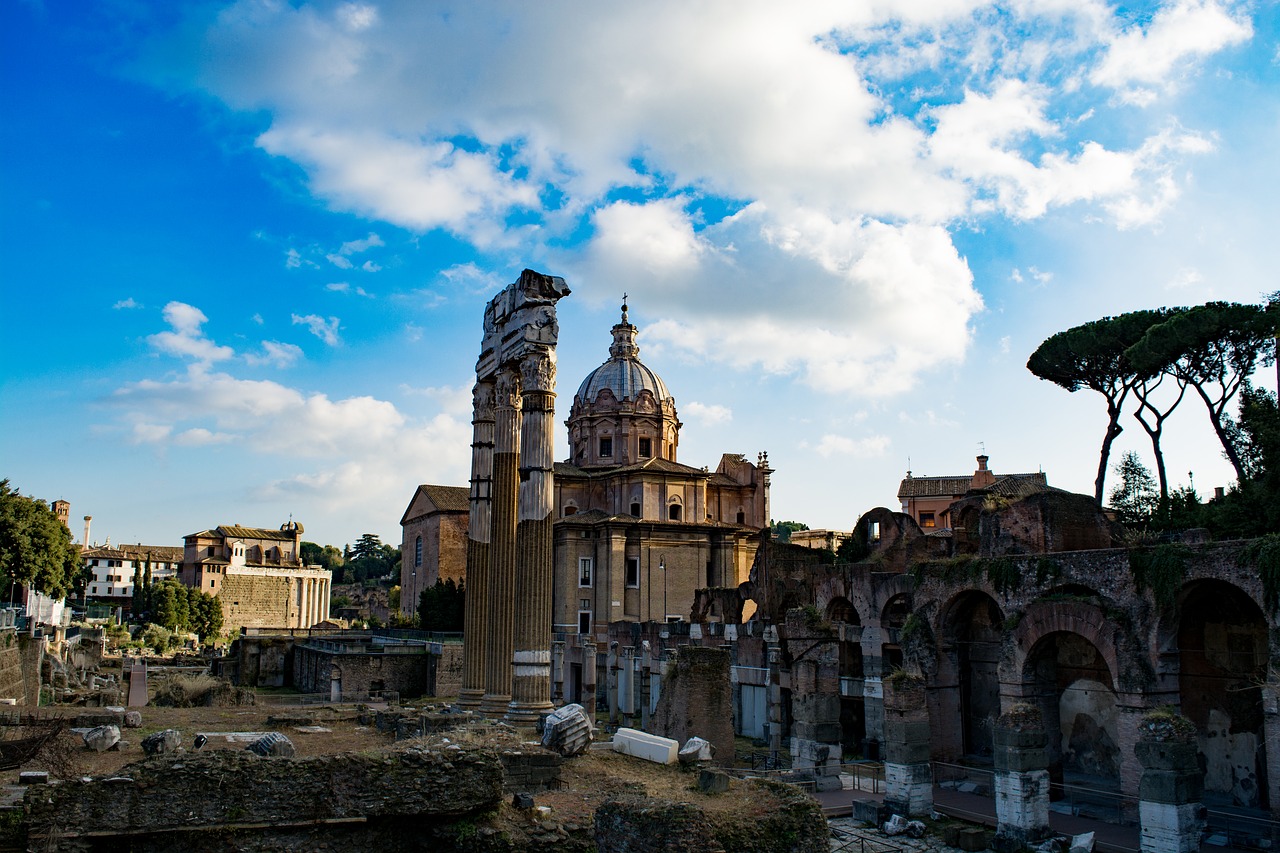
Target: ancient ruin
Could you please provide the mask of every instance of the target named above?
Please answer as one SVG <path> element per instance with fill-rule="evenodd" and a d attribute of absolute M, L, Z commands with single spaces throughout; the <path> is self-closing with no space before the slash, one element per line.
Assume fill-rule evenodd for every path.
<path fill-rule="evenodd" d="M 484 333 L 474 394 L 470 525 L 468 530 L 465 658 L 461 704 L 491 716 L 508 714 L 513 721 L 531 723 L 550 708 L 553 486 L 553 440 L 557 337 L 556 302 L 570 292 L 562 279 L 527 270 L 486 305 L 484 316 Z"/>

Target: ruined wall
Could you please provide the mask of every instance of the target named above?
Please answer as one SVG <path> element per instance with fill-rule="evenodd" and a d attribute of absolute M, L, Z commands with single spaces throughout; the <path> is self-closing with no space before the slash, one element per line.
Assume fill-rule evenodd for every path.
<path fill-rule="evenodd" d="M 653 720 L 653 732 L 683 743 L 695 735 L 710 742 L 715 749 L 715 763 L 731 767 L 734 759 L 733 706 L 730 678 L 730 657 L 727 650 L 686 646 L 680 648 L 664 678 L 659 704 Z"/>
<path fill-rule="evenodd" d="M 290 637 L 241 637 L 234 641 L 228 656 L 233 659 L 231 666 L 225 668 L 226 674 L 230 676 L 237 685 L 247 687 L 282 687 L 291 683 L 292 667 L 292 651 L 295 640 Z"/>
<path fill-rule="evenodd" d="M 219 600 L 223 608 L 224 624 L 230 627 L 295 627 L 297 622 L 297 609 L 293 602 L 294 586 L 287 575 L 273 576 L 233 574 L 228 572 L 224 577 L 219 594 Z"/>
<path fill-rule="evenodd" d="M 160 757 L 127 766 L 111 780 L 79 780 L 28 788 L 25 804 L 28 814 L 29 849 L 55 849 L 68 853 L 114 848 L 119 839 L 95 838 L 91 834 L 130 836 L 129 850 L 279 849 L 262 843 L 262 837 L 330 822 L 325 835 L 344 832 L 343 821 L 372 821 L 390 824 L 385 839 L 412 827 L 418 835 L 436 823 L 494 809 L 502 796 L 503 768 L 496 754 L 486 751 L 442 751 L 413 746 L 374 754 L 349 754 L 301 759 L 264 759 L 246 751 L 220 751 Z M 245 828 L 259 843 L 212 844 L 222 831 Z"/>
<path fill-rule="evenodd" d="M 40 675 L 44 654 L 44 640 L 29 637 L 11 630 L 0 631 L 0 698 L 13 698 L 18 705 L 36 706 L 39 700 Z"/>
<path fill-rule="evenodd" d="M 330 693 L 336 674 L 341 700 L 360 699 L 387 691 L 395 691 L 405 697 L 416 697 L 428 692 L 430 677 L 430 655 L 424 650 L 418 653 L 385 653 L 369 652 L 336 653 L 301 644 L 293 648 L 293 685 L 303 693 Z"/>
<path fill-rule="evenodd" d="M 443 643 L 442 652 L 436 666 L 434 696 L 439 697 L 451 698 L 458 696 L 462 685 L 462 674 L 464 658 L 464 646 L 459 643 Z"/>

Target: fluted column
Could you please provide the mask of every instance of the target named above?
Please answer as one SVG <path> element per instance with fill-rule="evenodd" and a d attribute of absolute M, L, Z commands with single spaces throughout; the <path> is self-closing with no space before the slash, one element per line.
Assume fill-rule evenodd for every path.
<path fill-rule="evenodd" d="M 520 476 L 516 541 L 515 611 L 512 697 L 508 717 L 513 723 L 534 724 L 540 714 L 551 710 L 551 644 L 552 598 L 554 393 L 556 368 L 554 353 L 537 352 L 526 357 L 521 364 L 523 394 L 520 454 Z"/>
<path fill-rule="evenodd" d="M 473 428 L 472 459 L 464 605 L 464 654 L 462 684 L 458 704 L 466 709 L 478 710 L 485 691 L 485 661 L 489 618 L 487 597 L 490 553 L 491 505 L 494 440 L 494 389 L 493 382 L 477 382 L 473 392 Z"/>
<path fill-rule="evenodd" d="M 489 570 L 487 580 L 487 624 L 481 627 L 487 631 L 485 658 L 484 695 L 481 702 L 481 712 L 493 716 L 505 715 L 511 699 L 512 669 L 514 637 L 516 539 L 521 406 L 519 373 L 511 369 L 502 369 L 495 384 L 494 434 Z"/>

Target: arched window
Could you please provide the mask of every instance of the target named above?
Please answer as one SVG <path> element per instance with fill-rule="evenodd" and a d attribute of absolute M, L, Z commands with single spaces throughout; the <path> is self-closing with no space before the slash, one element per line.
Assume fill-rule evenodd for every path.
<path fill-rule="evenodd" d="M 668 513 L 669 520 L 674 521 L 680 521 L 682 508 L 680 504 L 676 503 L 669 504 Z"/>
<path fill-rule="evenodd" d="M 638 501 L 633 501 L 630 505 L 630 515 L 637 517 L 641 517 L 641 503 Z"/>
<path fill-rule="evenodd" d="M 416 539 L 415 546 L 415 554 L 414 563 L 415 567 L 420 567 L 422 564 L 422 557 L 423 545 L 422 538 L 419 534 Z"/>

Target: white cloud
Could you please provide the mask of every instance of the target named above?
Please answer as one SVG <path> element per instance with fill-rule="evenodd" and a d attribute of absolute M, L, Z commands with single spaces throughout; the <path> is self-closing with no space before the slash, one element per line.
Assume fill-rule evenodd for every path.
<path fill-rule="evenodd" d="M 344 242 L 339 249 L 339 253 L 343 255 L 349 255 L 361 253 L 371 248 L 385 246 L 384 242 L 378 234 L 371 232 L 365 238 Z"/>
<path fill-rule="evenodd" d="M 245 361 L 252 366 L 262 366 L 266 365 L 282 368 L 289 367 L 303 358 L 303 350 L 296 345 L 274 341 L 262 341 L 263 354 L 245 354 Z"/>
<path fill-rule="evenodd" d="M 175 435 L 172 440 L 174 445 L 184 447 L 198 447 L 230 443 L 234 441 L 234 436 L 226 433 L 216 433 L 204 428 L 191 428 Z"/>
<path fill-rule="evenodd" d="M 839 456 L 847 456 L 857 458 L 874 458 L 883 456 L 890 443 L 890 439 L 886 436 L 880 435 L 857 439 L 853 439 L 846 436 L 825 434 L 815 449 L 818 454 L 824 457 Z"/>
<path fill-rule="evenodd" d="M 1204 283 L 1204 276 L 1197 270 L 1193 268 L 1184 268 L 1177 271 L 1176 275 L 1164 286 L 1168 290 L 1180 290 L 1188 288 L 1197 287 Z"/>
<path fill-rule="evenodd" d="M 646 328 L 646 342 L 737 369 L 793 374 L 812 386 L 860 396 L 887 396 L 911 387 L 927 371 L 963 360 L 982 301 L 949 231 L 994 219 L 1033 220 L 1067 206 L 1123 229 L 1157 225 L 1180 196 L 1188 160 L 1212 147 L 1211 136 L 1115 102 L 1095 112 L 1083 99 L 1092 84 L 1122 91 L 1193 72 L 1206 57 L 1249 36 L 1248 20 L 1214 0 L 1174 0 L 1142 27 L 1120 24 L 1121 12 L 1098 0 L 1027 0 L 998 6 L 976 1 L 783 5 L 752 1 L 618 5 L 447 4 L 435 15 L 414 4 L 277 4 L 243 0 L 221 11 L 184 53 L 201 58 L 194 82 L 232 107 L 269 116 L 256 145 L 301 167 L 314 194 L 330 207 L 418 231 L 441 229 L 493 255 L 525 254 L 589 285 L 578 292 L 628 290 L 638 311 L 660 319 Z M 507 282 L 463 263 L 410 296 L 429 307 L 463 295 L 489 294 Z M 373 231 L 325 255 L 338 268 L 376 272 L 382 265 L 358 255 L 385 243 Z M 336 342 L 338 328 L 312 317 L 294 319 Z M 1013 275 L 1049 281 L 1025 265 Z"/>
<path fill-rule="evenodd" d="M 126 309 L 132 309 L 142 307 L 131 297 L 115 302 L 112 307 L 117 310 Z"/>
<path fill-rule="evenodd" d="M 340 323 L 339 318 L 333 316 L 326 319 L 314 314 L 303 316 L 292 314 L 292 325 L 305 325 L 311 333 L 330 346 L 337 346 L 340 342 L 338 334 Z"/>
<path fill-rule="evenodd" d="M 155 349 L 166 354 L 193 359 L 199 363 L 208 364 L 229 359 L 235 355 L 231 347 L 217 345 L 203 335 L 202 326 L 208 319 L 202 311 L 185 303 L 170 301 L 163 310 L 164 319 L 171 326 L 171 330 L 151 335 L 147 340 Z"/>
<path fill-rule="evenodd" d="M 334 282 L 326 285 L 326 290 L 345 293 L 350 291 L 350 284 L 344 281 L 342 282 Z"/>
<path fill-rule="evenodd" d="M 717 404 L 704 404 L 696 401 L 687 403 L 681 406 L 681 413 L 685 418 L 705 426 L 717 425 L 727 423 L 732 420 L 732 410 L 725 406 Z"/>
<path fill-rule="evenodd" d="M 1249 39 L 1254 32 L 1247 17 L 1233 13 L 1221 3 L 1203 0 L 1177 0 L 1156 11 L 1147 27 L 1133 26 L 1116 36 L 1109 46 L 1102 60 L 1089 76 L 1092 83 L 1121 91 L 1123 97 L 1141 105 L 1151 103 L 1155 91 L 1169 88 L 1194 65 L 1193 61 Z"/>

